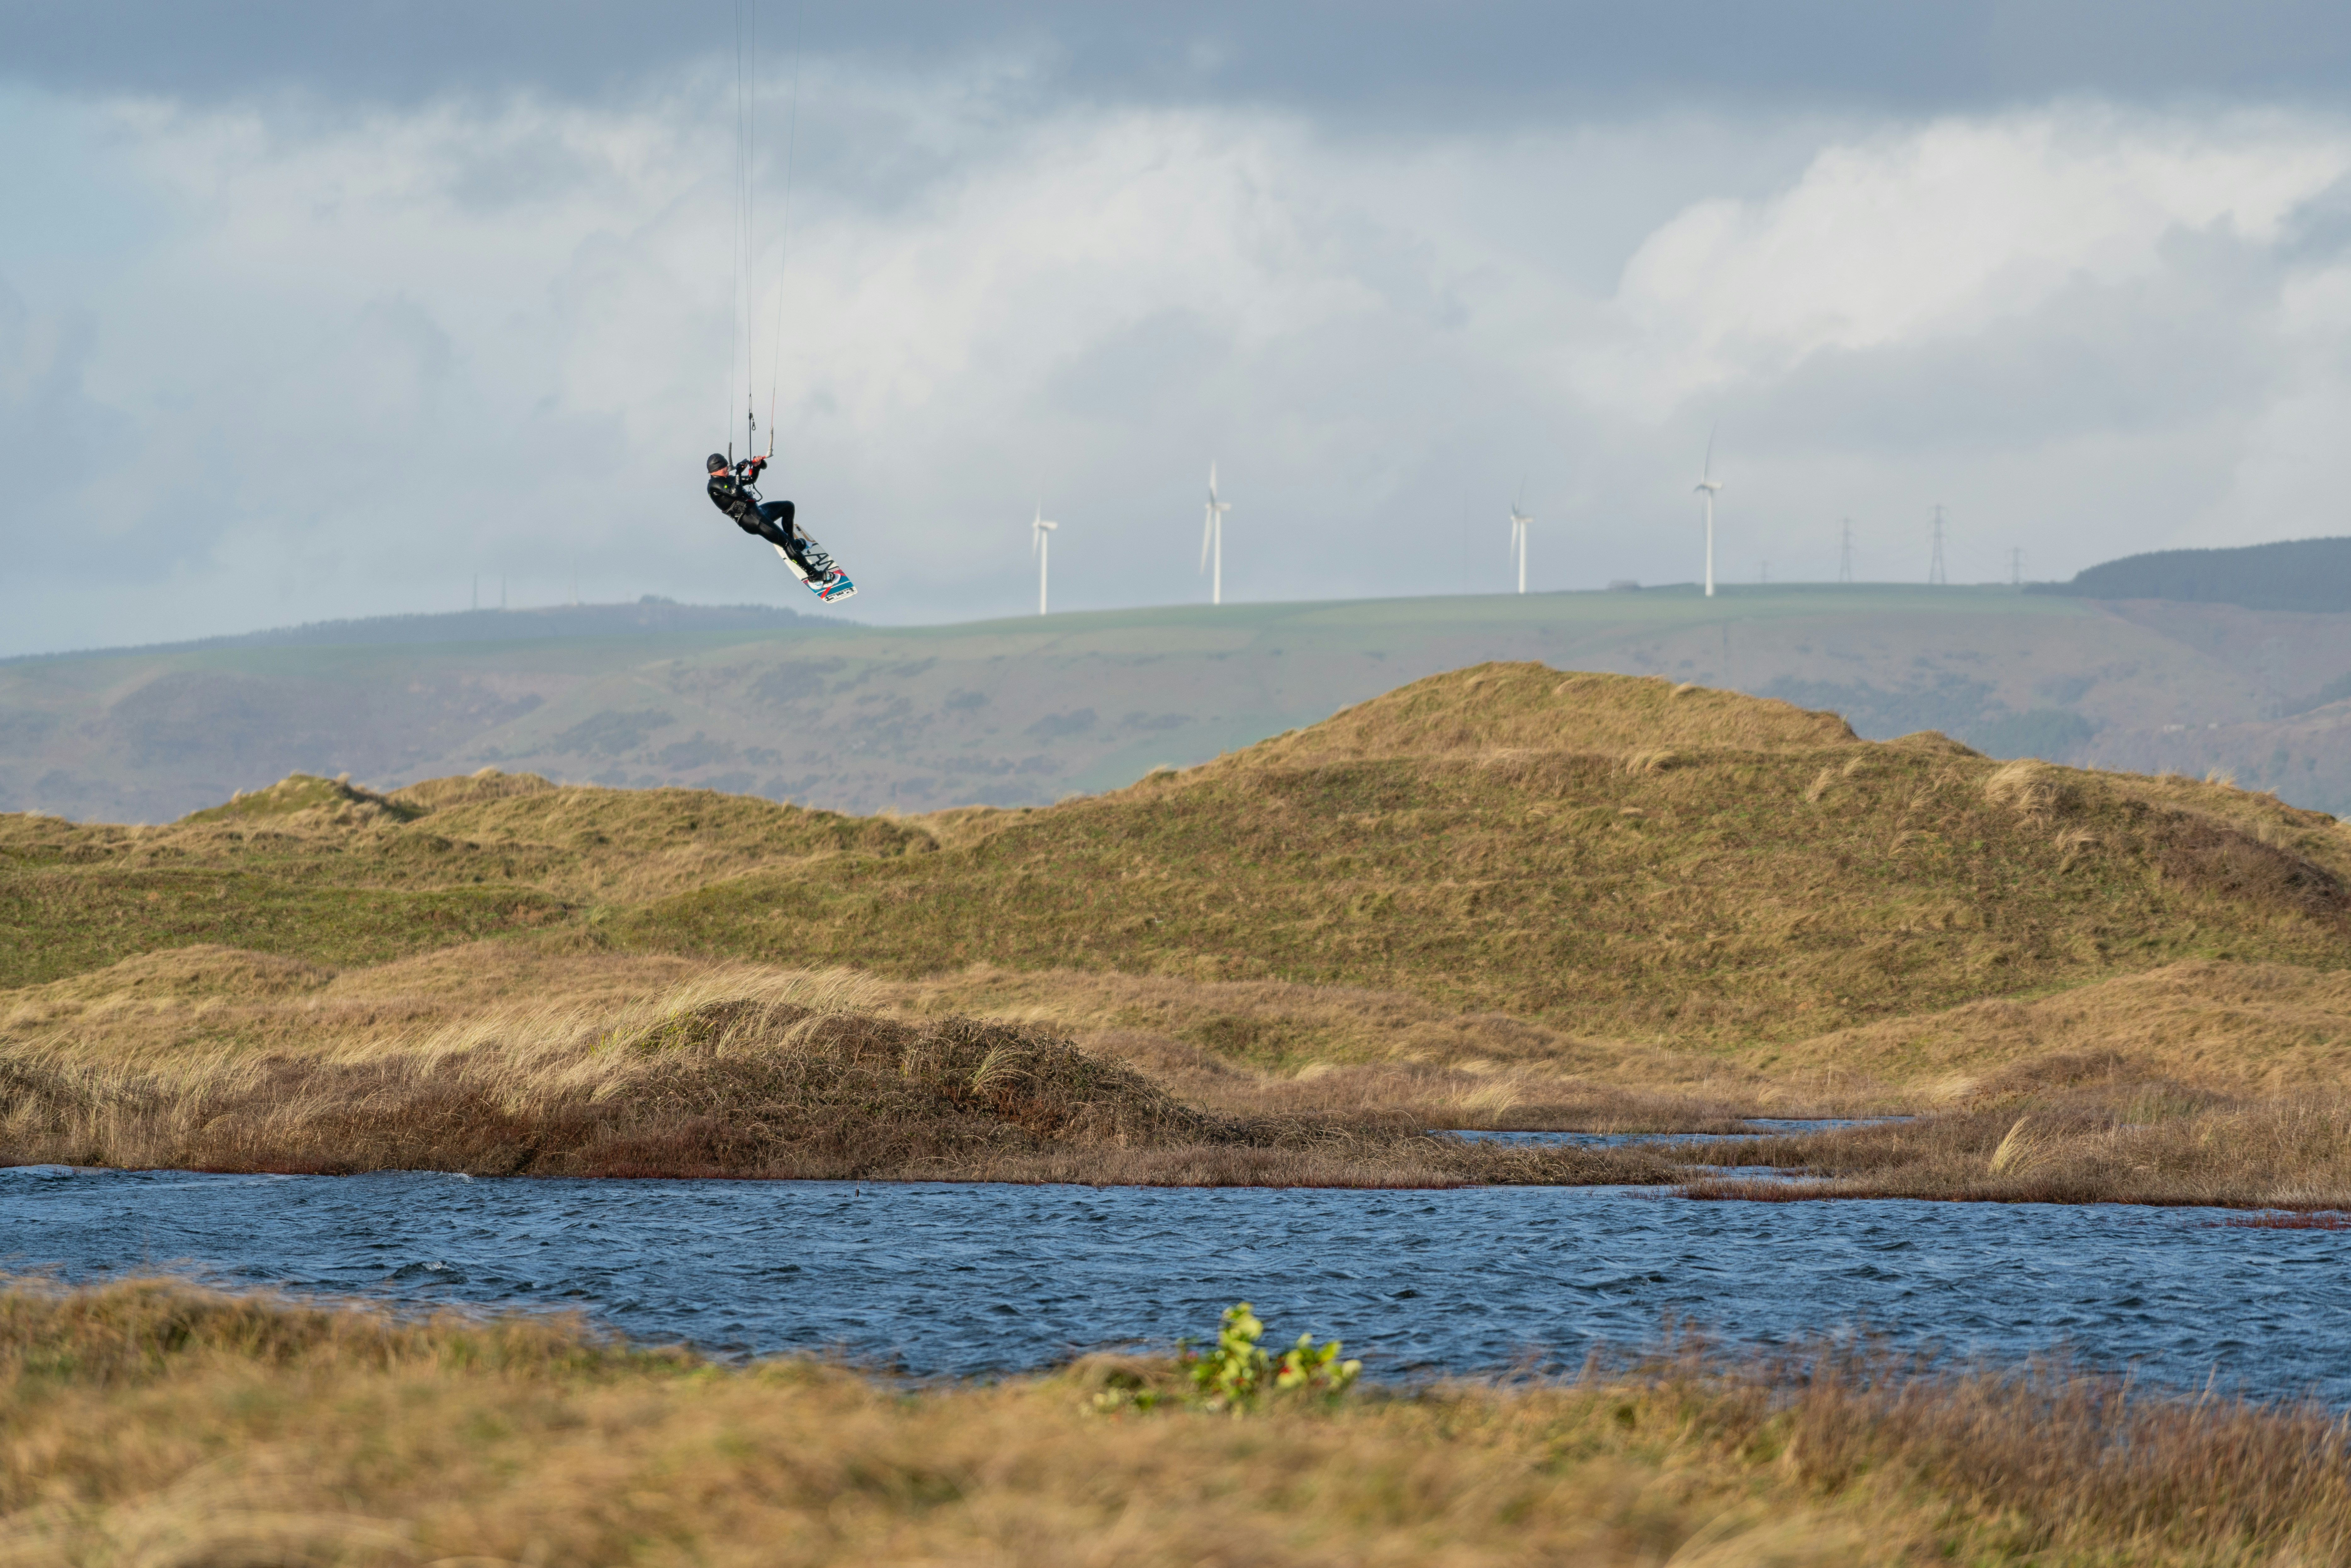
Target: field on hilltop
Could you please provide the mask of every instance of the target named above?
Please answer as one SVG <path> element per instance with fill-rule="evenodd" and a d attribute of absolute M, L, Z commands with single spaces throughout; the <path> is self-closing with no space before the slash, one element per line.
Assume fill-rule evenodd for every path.
<path fill-rule="evenodd" d="M 0 809 L 36 808 L 84 821 L 165 821 L 291 771 L 352 776 L 379 789 L 487 767 L 615 788 L 695 787 L 861 813 L 1040 804 L 1129 785 L 1156 767 L 1190 767 L 1427 674 L 1492 659 L 1656 675 L 1834 710 L 1875 739 L 1932 727 L 1992 755 L 2203 775 L 2216 770 L 2310 808 L 2351 810 L 2351 615 L 2023 595 L 2003 588 L 1733 586 L 1711 601 L 1687 589 L 1092 612 L 916 629 L 675 606 L 497 612 L 350 623 L 225 644 L 0 661 Z"/>
<path fill-rule="evenodd" d="M 1400 1136 L 1425 1126 L 1643 1125 L 1721 1131 L 1761 1111 L 1965 1104 L 1980 1119 L 2039 1094 L 2101 1094 L 2159 1078 L 2205 1096 L 2333 1086 L 2351 1003 L 2336 981 L 2351 935 L 2351 835 L 2332 819 L 2226 785 L 1997 761 L 1933 734 L 1873 743 L 1833 715 L 1663 680 L 1493 664 L 1427 679 L 1216 760 L 1053 807 L 858 818 L 713 791 L 612 789 L 491 771 L 383 794 L 301 777 L 152 829 L 0 818 L 0 1071 L 16 1072 L 10 1136 L 42 1156 L 299 1166 L 290 1149 L 356 1146 L 337 1105 L 409 1095 L 415 1138 L 379 1159 L 502 1170 L 515 1147 L 601 1169 L 1047 1171 L 1061 1138 L 1137 1152 L 1120 1169 L 1416 1171 L 1416 1180 L 1499 1179 Z M 1050 1112 L 974 1088 L 1039 1040 L 1073 1042 L 1089 1084 L 1128 1073 L 1205 1122 L 1054 1091 Z M 879 1066 L 892 1081 L 931 1085 L 889 1119 L 896 1163 L 809 1143 L 848 1082 Z M 664 1093 L 736 1132 L 611 1122 L 631 1038 L 657 1058 L 715 1051 Z M 774 1002 L 810 971 L 856 972 L 862 1024 L 831 1024 Z M 2252 999 L 2168 1030 L 2147 1021 L 2162 984 Z M 833 1065 L 738 1081 L 729 1061 L 822 1037 Z M 647 1022 L 683 1009 L 711 1020 L 674 1037 Z M 728 1121 L 757 1092 L 758 1134 Z M 2292 1168 L 2332 1169 L 2335 1142 Z"/>

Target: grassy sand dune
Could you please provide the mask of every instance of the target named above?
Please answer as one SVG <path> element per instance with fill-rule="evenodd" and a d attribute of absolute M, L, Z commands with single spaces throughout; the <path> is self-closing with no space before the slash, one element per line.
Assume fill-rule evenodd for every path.
<path fill-rule="evenodd" d="M 1471 1181 L 1578 1182 L 1667 1179 L 1671 1166 L 1642 1152 L 1466 1148 L 1401 1117 L 1249 1104 L 1238 1113 L 1190 1104 L 1123 1061 L 1016 1023 L 883 1017 L 871 981 L 842 970 L 818 974 L 667 964 L 666 983 L 633 991 L 608 972 L 549 1001 L 517 994 L 590 964 L 513 955 L 475 946 L 461 965 L 418 961 L 354 977 L 219 947 L 154 956 L 25 993 L 0 1019 L 0 1148 L 15 1162 L 292 1172 L 434 1169 L 493 1175 L 1029 1180 L 1222 1185 L 1447 1186 Z M 474 980 L 471 997 L 433 987 L 461 967 Z"/>
<path fill-rule="evenodd" d="M 1642 758 L 1644 768 L 1655 768 L 1670 747 L 1766 752 L 1808 752 L 1855 744 L 1858 738 L 1841 717 L 1778 702 L 1656 679 L 1557 672 L 1541 664 L 1489 664 L 1423 680 L 1346 709 L 1311 727 L 1287 734 L 1205 766 L 1216 768 L 1321 767 L 1382 758 L 1568 750 L 1625 758 Z"/>
<path fill-rule="evenodd" d="M 419 786 L 397 801 L 322 780 L 298 780 L 168 828 L 120 830 L 17 816 L 0 822 L 0 920 L 13 936 L 0 976 L 21 986 L 200 938 L 346 966 L 514 931 L 548 930 L 581 944 L 922 977 L 980 963 L 1225 980 L 1277 979 L 1398 991 L 1457 1010 L 1501 1010 L 1580 1034 L 1709 1047 L 1740 1039 L 1792 1040 L 1994 995 L 2030 993 L 2195 957 L 2335 964 L 2351 927 L 2351 841 L 2332 820 L 2226 788 L 1992 762 L 1934 737 L 1858 743 L 1832 716 L 1634 677 L 1575 677 L 1533 665 L 1483 667 L 1434 679 L 1202 768 L 1047 810 L 862 820 L 702 791 L 538 788 L 508 777 Z"/>
<path fill-rule="evenodd" d="M 2176 1564 L 2326 1563 L 2351 1552 L 2351 1447 L 2330 1413 L 2168 1397 L 2048 1366 L 2003 1375 L 1934 1371 L 1816 1346 L 1784 1359 L 1724 1360 L 1695 1352 L 1558 1384 L 1358 1390 L 1339 1401 L 1278 1398 L 1243 1417 L 1168 1405 L 1144 1412 L 1116 1394 L 1181 1386 L 1169 1363 L 1146 1356 L 1091 1356 L 1052 1375 L 913 1390 L 795 1359 L 731 1368 L 609 1343 L 560 1320 L 407 1319 L 137 1281 L 73 1292 L 25 1284 L 0 1291 L 1 1561 L 17 1564 L 628 1563 L 1301 1564 L 1564 1563 L 1716 1568 L 1924 1562 Z"/>
<path fill-rule="evenodd" d="M 1450 700 L 1468 738 L 1442 752 L 1285 765 L 1314 731 L 1050 812 L 995 814 L 938 854 L 844 862 L 827 878 L 761 873 L 653 902 L 613 919 L 612 939 L 629 945 L 848 961 L 902 975 L 981 961 L 1226 979 L 1277 978 L 1408 992 L 1456 1010 L 1502 1010 L 1593 1035 L 1688 1046 L 1805 1038 L 1859 1022 L 2071 984 L 2200 956 L 2327 965 L 2344 954 L 2351 843 L 2332 821 L 2231 790 L 1993 763 L 1938 740 L 1780 748 L 1585 749 L 1577 702 L 1556 695 L 1549 749 L 1485 746 L 1470 720 L 1493 704 L 1511 741 L 1533 727 L 1524 709 L 1569 684 L 1539 666 L 1438 678 L 1396 696 Z M 1771 706 L 1625 679 L 1657 701 Z M 1614 741 L 1624 727 L 1607 714 L 1594 738 Z"/>
<path fill-rule="evenodd" d="M 79 1154 L 218 1163 L 309 1157 L 278 1103 L 318 1109 L 351 1095 L 442 1130 L 402 1147 L 461 1169 L 639 1169 L 662 1146 L 685 1169 L 751 1172 L 1009 1170 L 1010 1144 L 977 1160 L 873 1126 L 874 1161 L 825 1155 L 788 1114 L 746 1107 L 724 1155 L 624 1125 L 605 1072 L 626 1016 L 716 963 L 769 977 L 853 967 L 869 985 L 858 1016 L 906 1042 L 975 1025 L 1067 1043 L 1220 1124 L 1353 1124 L 1366 1139 L 1424 1125 L 1723 1130 L 1737 1114 L 1877 1110 L 2052 1115 L 2042 1088 L 1979 1088 L 2036 1061 L 2118 1055 L 2129 1078 L 2218 1094 L 2199 1117 L 2336 1090 L 2338 975 L 2351 951 L 2351 835 L 2332 819 L 2223 785 L 1990 761 L 1934 735 L 1861 742 L 1834 716 L 1646 678 L 1573 674 L 1521 664 L 1438 675 L 1202 767 L 1049 809 L 860 819 L 700 790 L 604 790 L 490 771 L 379 795 L 342 780 L 296 778 L 162 828 L 78 826 L 42 817 L 0 818 L 0 1031 L 10 1157 L 59 1158 L 118 1102 L 143 1108 Z M 2337 1189 L 2334 1176 L 2272 1162 L 2248 1190 Z M 514 1116 L 569 1118 L 554 1144 L 517 1132 Z M 761 1012 L 771 1053 L 796 1022 Z M 212 967 L 170 954 L 235 948 Z"/>

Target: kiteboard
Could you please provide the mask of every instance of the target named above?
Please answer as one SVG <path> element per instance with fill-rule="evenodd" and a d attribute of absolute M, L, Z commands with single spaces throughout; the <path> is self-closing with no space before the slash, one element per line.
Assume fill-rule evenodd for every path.
<path fill-rule="evenodd" d="M 805 549 L 823 569 L 812 574 L 779 545 L 771 544 L 792 574 L 821 600 L 828 602 L 854 597 L 856 587 L 844 571 L 826 555 L 814 539 L 801 532 L 799 538 Z"/>

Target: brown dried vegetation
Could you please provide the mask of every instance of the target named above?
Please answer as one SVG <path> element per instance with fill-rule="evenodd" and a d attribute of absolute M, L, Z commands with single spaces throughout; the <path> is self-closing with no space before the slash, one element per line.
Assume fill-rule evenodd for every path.
<path fill-rule="evenodd" d="M 2003 1373 L 1934 1368 L 1868 1350 L 1821 1345 L 1732 1361 L 1696 1345 L 1563 1382 L 1361 1390 L 1339 1405 L 1281 1401 L 1245 1421 L 1181 1409 L 1098 1414 L 1103 1386 L 1172 1385 L 1176 1369 L 1156 1356 L 1092 1355 L 1058 1373 L 969 1386 L 900 1387 L 800 1360 L 714 1367 L 684 1352 L 632 1350 L 559 1319 L 404 1319 L 374 1310 L 319 1308 L 150 1281 L 68 1291 L 25 1282 L 0 1291 L 0 1561 L 19 1564 L 632 1563 L 1292 1564 L 1562 1562 L 1716 1568 L 1933 1562 L 2184 1564 L 2336 1563 L 2351 1553 L 2351 1434 L 2330 1411 L 2167 1396 L 2047 1364 Z"/>
<path fill-rule="evenodd" d="M 872 983 L 842 972 L 810 976 L 731 966 L 686 974 L 643 994 L 616 988 L 611 977 L 555 1004 L 495 998 L 496 950 L 470 949 L 473 998 L 385 991 L 380 974 L 345 988 L 319 968 L 219 948 L 129 962 L 109 988 L 86 976 L 53 985 L 7 1015 L 0 1056 L 0 1159 L 98 1166 L 331 1173 L 394 1168 L 507 1175 L 1066 1181 L 1211 1185 L 1447 1186 L 1479 1180 L 1576 1182 L 1666 1179 L 1671 1167 L 1642 1152 L 1480 1148 L 1433 1137 L 1393 1114 L 1227 1113 L 1187 1105 L 1127 1064 L 1024 1025 L 948 1017 L 898 1021 L 874 1011 Z"/>
<path fill-rule="evenodd" d="M 2351 1096 L 2325 1093 L 2243 1102 L 2145 1072 L 2127 1059 L 2109 1052 L 2039 1059 L 1991 1076 L 1957 1105 L 1905 1122 L 1699 1146 L 1689 1156 L 1724 1166 L 1769 1166 L 1810 1179 L 1757 1184 L 1725 1176 L 1687 1185 L 1692 1196 L 1787 1200 L 1832 1197 L 1879 1197 L 2013 1202 L 2109 1202 L 2311 1209 L 2351 1208 Z"/>

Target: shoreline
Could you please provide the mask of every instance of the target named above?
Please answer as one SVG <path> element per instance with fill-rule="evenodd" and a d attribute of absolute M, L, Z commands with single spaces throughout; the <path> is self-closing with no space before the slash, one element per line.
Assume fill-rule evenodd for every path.
<path fill-rule="evenodd" d="M 444 1176 L 472 1182 L 714 1183 L 843 1186 L 882 1188 L 929 1186 L 1062 1186 L 1097 1191 L 1454 1192 L 1529 1189 L 1614 1192 L 1700 1203 L 1841 1203 L 1902 1202 L 2085 1207 L 2106 1207 L 2163 1210 L 2205 1208 L 2228 1217 L 2210 1223 L 2245 1228 L 2291 1230 L 2351 1230 L 2351 1201 L 2335 1199 L 2217 1198 L 2173 1195 L 2115 1196 L 2089 1194 L 2051 1195 L 2023 1184 L 2007 1190 L 1943 1193 L 1862 1185 L 1835 1178 L 1785 1177 L 1769 1180 L 1708 1176 L 1661 1180 L 1591 1179 L 1481 1180 L 1468 1175 L 1423 1180 L 1337 1176 L 1273 1182 L 1241 1180 L 1106 1180 L 1063 1173 L 968 1175 L 935 1170 L 863 1176 L 769 1174 L 711 1171 L 483 1173 L 433 1166 L 377 1166 L 362 1169 L 308 1169 L 262 1164 L 232 1167 L 172 1165 L 124 1166 L 0 1159 L 0 1172 L 56 1171 L 70 1176 L 141 1175 L 346 1179 L 391 1175 Z"/>

